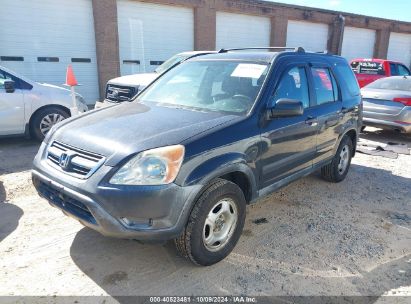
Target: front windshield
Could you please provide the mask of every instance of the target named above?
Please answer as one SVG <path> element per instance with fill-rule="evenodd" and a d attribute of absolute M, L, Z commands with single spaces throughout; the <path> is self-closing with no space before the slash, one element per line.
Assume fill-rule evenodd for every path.
<path fill-rule="evenodd" d="M 189 57 L 185 55 L 181 55 L 177 54 L 178 55 L 175 55 L 163 63 L 158 67 L 155 69 L 155 73 L 161 74 L 167 70 L 174 65 L 178 63 L 187 58 Z"/>
<path fill-rule="evenodd" d="M 368 88 L 379 89 L 392 90 L 411 91 L 411 78 L 407 77 L 397 77 L 393 78 L 384 78 L 377 80 L 366 86 Z"/>
<path fill-rule="evenodd" d="M 168 72 L 138 97 L 138 101 L 145 103 L 157 103 L 169 106 L 209 111 L 228 112 L 236 114 L 245 114 L 250 110 L 265 78 L 267 73 L 267 64 L 261 63 L 239 61 L 207 60 L 199 60 L 186 62 Z"/>

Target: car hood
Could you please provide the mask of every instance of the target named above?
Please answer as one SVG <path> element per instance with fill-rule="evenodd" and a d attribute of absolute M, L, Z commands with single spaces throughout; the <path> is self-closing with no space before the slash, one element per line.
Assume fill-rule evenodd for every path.
<path fill-rule="evenodd" d="M 409 91 L 381 89 L 369 88 L 366 87 L 361 89 L 361 94 L 364 99 L 374 99 L 391 100 L 396 97 L 410 97 L 410 94 L 411 95 Z"/>
<path fill-rule="evenodd" d="M 129 86 L 136 86 L 140 87 L 140 86 L 144 87 L 146 86 L 156 79 L 159 75 L 160 74 L 154 73 L 145 73 L 143 74 L 137 74 L 124 76 L 115 78 L 108 81 L 108 84 L 124 85 Z"/>
<path fill-rule="evenodd" d="M 63 121 L 48 141 L 50 142 L 55 140 L 80 149 L 99 154 L 107 157 L 106 165 L 114 166 L 129 155 L 149 149 L 169 145 L 178 144 L 191 137 L 199 134 L 220 125 L 241 118 L 237 116 L 213 112 L 203 112 L 177 108 L 173 108 L 151 104 L 133 103 L 124 103 L 118 105 L 89 112 L 80 116 Z"/>

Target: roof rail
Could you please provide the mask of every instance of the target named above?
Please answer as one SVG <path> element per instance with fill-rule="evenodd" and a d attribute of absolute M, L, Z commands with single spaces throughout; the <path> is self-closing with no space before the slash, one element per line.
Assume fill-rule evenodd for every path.
<path fill-rule="evenodd" d="M 244 48 L 237 48 L 225 49 L 221 49 L 217 52 L 220 53 L 225 53 L 229 51 L 233 51 L 250 50 L 292 50 L 296 52 L 303 53 L 306 51 L 301 47 L 246 47 Z"/>

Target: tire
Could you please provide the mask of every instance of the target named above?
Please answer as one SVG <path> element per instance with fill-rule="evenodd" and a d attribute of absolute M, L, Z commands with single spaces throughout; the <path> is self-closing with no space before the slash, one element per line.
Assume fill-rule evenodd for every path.
<path fill-rule="evenodd" d="M 180 254 L 198 265 L 207 266 L 217 263 L 229 255 L 237 243 L 241 235 L 244 226 L 246 210 L 246 203 L 244 195 L 241 189 L 234 183 L 221 179 L 217 179 L 200 195 L 195 204 L 183 233 L 175 240 L 176 247 Z M 218 217 L 221 211 L 222 217 Z M 235 217 L 235 223 L 232 221 Z"/>
<path fill-rule="evenodd" d="M 57 123 L 69 117 L 70 117 L 69 113 L 60 108 L 51 106 L 52 107 L 47 107 L 38 111 L 33 117 L 31 121 L 30 128 L 30 133 L 33 138 L 39 141 L 42 141 L 49 130 L 53 126 Z"/>
<path fill-rule="evenodd" d="M 322 167 L 321 172 L 322 177 L 327 181 L 336 183 L 344 180 L 349 170 L 353 153 L 353 145 L 352 140 L 348 136 L 344 136 L 331 163 Z"/>

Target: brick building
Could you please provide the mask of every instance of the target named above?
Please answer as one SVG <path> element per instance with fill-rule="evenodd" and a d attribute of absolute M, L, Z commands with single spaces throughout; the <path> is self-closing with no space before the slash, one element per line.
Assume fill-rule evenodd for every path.
<path fill-rule="evenodd" d="M 176 53 L 193 49 L 200 50 L 247 46 L 302 46 L 308 50 L 317 51 L 327 50 L 350 59 L 357 57 L 370 57 L 387 58 L 400 61 L 411 66 L 411 23 L 319 9 L 254 0 L 64 0 L 57 1 L 47 0 L 28 1 L 20 0 L 4 0 L 4 9 L 0 11 L 0 20 L 3 25 L 0 29 L 0 65 L 8 67 L 35 80 L 61 85 L 64 81 L 66 65 L 72 64 L 77 77 L 82 86 L 79 90 L 90 104 L 99 99 L 108 79 L 121 75 L 151 71 L 168 58 Z"/>

